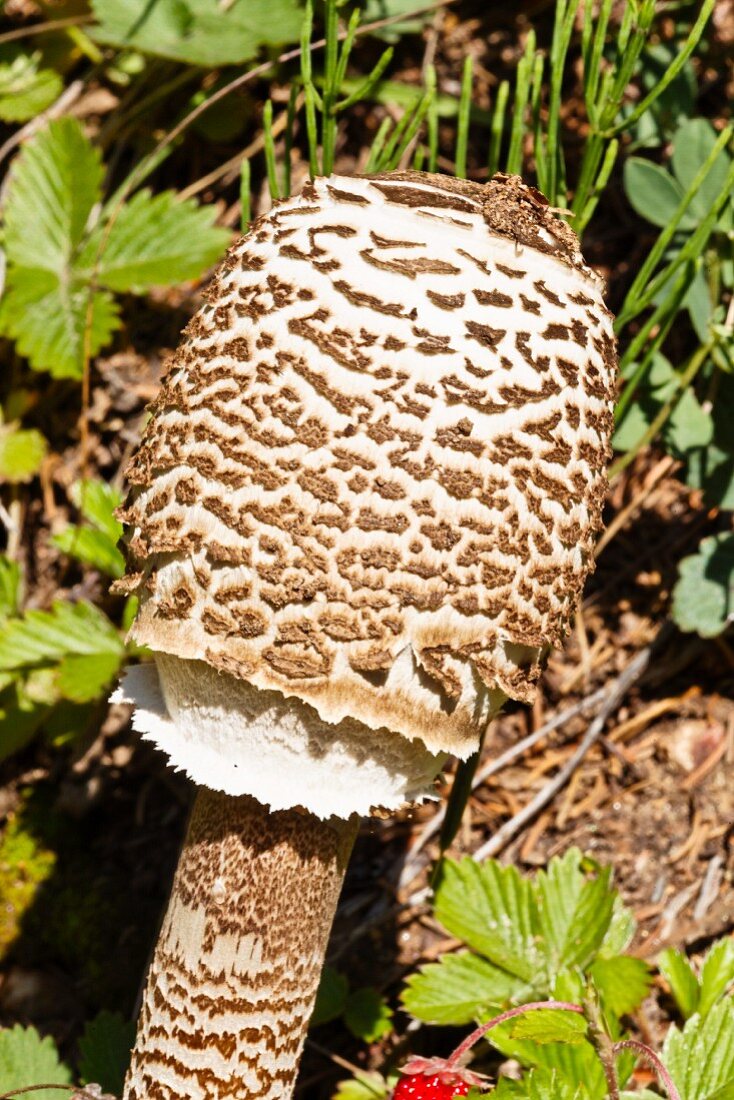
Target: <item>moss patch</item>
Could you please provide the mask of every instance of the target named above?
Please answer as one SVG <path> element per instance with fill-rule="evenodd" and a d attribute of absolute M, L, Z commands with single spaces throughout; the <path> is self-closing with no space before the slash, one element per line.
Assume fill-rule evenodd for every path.
<path fill-rule="evenodd" d="M 44 846 L 33 833 L 24 826 L 22 812 L 9 817 L 0 842 L 0 959 L 4 957 L 10 945 L 17 939 L 24 916 L 31 906 L 40 887 L 53 873 L 56 862 L 56 853 Z"/>

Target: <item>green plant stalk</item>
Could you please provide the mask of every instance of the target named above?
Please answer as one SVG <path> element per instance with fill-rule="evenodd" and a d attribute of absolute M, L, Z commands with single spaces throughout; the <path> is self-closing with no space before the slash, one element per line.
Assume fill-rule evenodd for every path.
<path fill-rule="evenodd" d="M 605 132 L 615 121 L 648 35 L 655 13 L 655 0 L 644 0 L 640 6 L 625 5 L 618 41 L 619 60 L 616 66 L 606 100 L 600 112 L 600 117 L 602 136 L 610 139 L 615 131 Z"/>
<path fill-rule="evenodd" d="M 503 80 L 498 87 L 491 119 L 490 136 L 487 159 L 487 167 L 490 178 L 498 171 L 500 162 L 502 138 L 505 126 L 508 100 L 511 86 L 507 80 Z"/>
<path fill-rule="evenodd" d="M 601 1064 L 608 1087 L 608 1100 L 620 1100 L 620 1092 L 617 1074 L 614 1044 L 608 1032 L 595 989 L 585 999 L 585 1015 L 588 1022 L 588 1031 L 589 1039 Z"/>
<path fill-rule="evenodd" d="M 722 190 L 714 202 L 710 211 L 689 238 L 687 243 L 670 264 L 650 283 L 651 276 L 672 241 L 691 202 L 700 189 L 711 168 L 734 133 L 734 127 L 728 126 L 722 131 L 681 200 L 670 222 L 661 232 L 628 291 L 616 321 L 616 330 L 620 331 L 629 321 L 647 307 L 657 291 L 680 265 L 691 257 L 691 250 L 696 255 L 703 251 L 720 213 L 731 195 L 734 184 L 734 163 L 730 168 Z"/>
<path fill-rule="evenodd" d="M 270 194 L 273 201 L 278 201 L 281 197 L 278 181 L 274 143 L 272 131 L 273 121 L 273 107 L 272 100 L 268 99 L 264 105 L 263 116 L 263 137 L 267 176 Z"/>
<path fill-rule="evenodd" d="M 613 136 L 633 126 L 659 97 L 679 74 L 697 46 L 702 36 L 717 0 L 704 0 L 697 18 L 682 48 L 654 88 L 648 95 L 644 97 L 630 115 L 608 132 L 607 136 Z"/>
<path fill-rule="evenodd" d="M 612 6 L 614 0 L 602 0 L 595 24 L 592 0 L 584 0 L 584 21 L 582 35 L 582 46 L 585 98 L 592 126 L 596 128 L 596 120 L 592 118 L 589 108 L 597 103 L 601 70 L 601 62 Z"/>
<path fill-rule="evenodd" d="M 698 372 L 708 359 L 711 351 L 712 343 L 707 343 L 700 346 L 690 359 L 688 365 L 679 377 L 677 389 L 663 405 L 647 429 L 633 447 L 613 463 L 608 472 L 610 481 L 630 465 L 641 451 L 652 443 L 669 418 L 686 389 L 692 384 Z"/>
<path fill-rule="evenodd" d="M 427 124 L 428 161 L 427 171 L 435 173 L 437 169 L 439 141 L 438 120 L 438 110 L 436 94 L 437 88 L 437 78 L 435 66 L 431 65 L 426 67 L 425 82 L 426 89 L 431 95 L 431 100 L 426 118 Z"/>
<path fill-rule="evenodd" d="M 339 49 L 337 0 L 326 0 L 325 11 L 325 35 L 326 43 L 324 59 L 324 83 L 322 95 L 323 103 L 321 121 L 321 143 L 322 157 L 321 170 L 324 175 L 331 174 L 333 167 L 337 125 L 334 107 L 338 89 L 336 79 L 339 60 Z"/>
<path fill-rule="evenodd" d="M 389 47 L 382 54 L 372 71 L 364 81 L 349 95 L 336 104 L 336 110 L 342 111 L 361 101 L 367 97 L 378 82 L 391 61 L 394 53 L 393 47 Z"/>
<path fill-rule="evenodd" d="M 347 31 L 338 60 L 335 77 L 335 91 L 338 92 L 341 88 L 346 76 L 346 72 L 349 59 L 356 37 L 360 22 L 360 12 L 356 8 L 351 15 L 347 27 Z"/>
<path fill-rule="evenodd" d="M 291 166 L 295 120 L 297 112 L 298 92 L 297 84 L 293 83 L 290 90 L 287 111 L 285 134 L 283 173 L 283 193 L 285 197 L 289 197 L 291 193 L 292 182 L 291 175 Z"/>
<path fill-rule="evenodd" d="M 532 67 L 536 46 L 536 39 L 535 32 L 531 29 L 528 34 L 524 54 L 518 64 L 517 69 L 510 144 L 506 166 L 507 174 L 520 174 L 522 166 L 522 146 L 525 133 L 525 113 L 529 98 Z"/>
<path fill-rule="evenodd" d="M 621 359 L 619 366 L 620 374 L 624 377 L 625 368 L 637 358 L 644 348 L 645 354 L 632 375 L 627 381 L 615 408 L 615 419 L 617 423 L 621 421 L 654 355 L 662 345 L 670 330 L 677 316 L 683 300 L 695 276 L 695 270 L 692 265 L 687 265 L 665 299 L 650 316 L 630 344 Z M 652 331 L 657 331 L 650 345 L 645 347 Z"/>
<path fill-rule="evenodd" d="M 681 1100 L 680 1094 L 670 1074 L 660 1059 L 646 1044 L 634 1039 L 624 1039 L 615 1043 L 613 1049 L 615 1054 L 625 1049 L 633 1050 L 646 1060 L 655 1070 L 666 1090 L 670 1100 Z"/>
<path fill-rule="evenodd" d="M 566 205 L 566 182 L 565 163 L 562 145 L 559 139 L 562 84 L 568 50 L 572 36 L 579 0 L 558 0 L 549 59 L 550 77 L 550 88 L 547 133 L 546 138 L 547 187 L 545 194 L 552 206 Z"/>
<path fill-rule="evenodd" d="M 581 237 L 593 215 L 603 192 L 608 183 L 615 164 L 619 149 L 619 141 L 615 137 L 608 145 L 595 181 L 592 186 L 583 197 L 583 204 L 575 217 L 573 224 L 577 235 Z"/>
<path fill-rule="evenodd" d="M 433 94 L 427 92 L 419 103 L 406 131 L 385 168 L 387 172 L 398 168 L 401 160 L 419 131 L 427 114 Z"/>
<path fill-rule="evenodd" d="M 472 790 L 473 781 L 481 754 L 482 744 L 480 743 L 478 750 L 465 760 L 458 761 L 450 794 L 447 801 L 444 819 L 439 835 L 439 863 L 453 842 L 460 827 L 465 809 Z"/>
<path fill-rule="evenodd" d="M 464 58 L 458 114 L 455 162 L 455 174 L 457 178 L 465 179 L 467 172 L 467 157 L 473 74 L 473 59 L 470 54 Z"/>
<path fill-rule="evenodd" d="M 365 170 L 367 174 L 377 171 L 377 165 L 382 154 L 383 149 L 392 125 L 391 119 L 385 118 L 380 125 L 373 141 L 370 153 Z"/>
<path fill-rule="evenodd" d="M 594 181 L 598 176 L 603 159 L 604 145 L 603 139 L 596 133 L 592 132 L 587 139 L 582 157 L 579 175 L 571 207 L 574 215 L 579 216 L 586 210 L 592 190 Z"/>
<path fill-rule="evenodd" d="M 541 112 L 542 106 L 543 80 L 545 59 L 541 52 L 537 52 L 534 59 L 531 81 L 531 114 L 533 122 L 533 137 L 535 157 L 536 176 L 539 189 L 547 196 L 549 187 L 548 168 L 548 151 Z"/>
<path fill-rule="evenodd" d="M 460 1064 L 461 1060 L 468 1051 L 493 1028 L 507 1021 L 527 1014 L 533 1011 L 546 1010 L 565 1011 L 584 1016 L 584 1010 L 581 1006 L 574 1003 L 554 1000 L 548 1000 L 541 1002 L 530 1002 L 509 1009 L 473 1030 L 452 1053 L 447 1060 L 447 1066 L 454 1067 Z"/>

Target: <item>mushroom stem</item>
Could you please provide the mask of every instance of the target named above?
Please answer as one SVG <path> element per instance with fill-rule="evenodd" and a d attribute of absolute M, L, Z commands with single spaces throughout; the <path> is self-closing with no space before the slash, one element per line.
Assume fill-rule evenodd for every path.
<path fill-rule="evenodd" d="M 198 794 L 148 978 L 131 1064 L 122 1100 L 286 1100 L 291 1095 L 343 878 L 358 826 L 358 818 L 323 820 L 300 810 L 272 812 L 252 798 L 203 789 Z"/>

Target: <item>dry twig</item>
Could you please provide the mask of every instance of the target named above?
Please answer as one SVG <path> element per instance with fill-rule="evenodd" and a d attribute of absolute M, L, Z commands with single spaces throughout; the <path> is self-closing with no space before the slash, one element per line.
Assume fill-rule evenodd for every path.
<path fill-rule="evenodd" d="M 672 630 L 672 624 L 665 622 L 654 639 L 638 653 L 605 691 L 608 696 L 578 747 L 558 773 L 545 785 L 531 801 L 509 820 L 483 845 L 472 856 L 479 861 L 494 856 L 504 848 L 540 811 L 544 809 L 569 780 L 594 744 L 600 740 L 607 721 L 616 710 L 630 689 L 640 678 L 646 670 L 655 651 L 669 635 Z"/>

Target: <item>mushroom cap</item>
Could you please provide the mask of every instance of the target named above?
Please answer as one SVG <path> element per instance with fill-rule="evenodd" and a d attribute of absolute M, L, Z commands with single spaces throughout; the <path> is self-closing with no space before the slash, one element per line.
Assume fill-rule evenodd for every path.
<path fill-rule="evenodd" d="M 140 609 L 130 635 L 153 650 L 205 663 L 257 687 L 302 699 L 330 724 L 347 718 L 422 740 L 432 752 L 472 753 L 489 715 L 503 696 L 529 700 L 547 649 L 563 638 L 588 571 L 605 492 L 616 366 L 614 337 L 599 278 L 583 263 L 573 231 L 553 215 L 541 195 L 515 177 L 497 176 L 486 186 L 408 171 L 366 178 L 321 177 L 259 219 L 229 253 L 172 361 L 140 446 L 126 473 L 133 486 L 124 510 L 130 571 L 121 588 L 140 594 Z"/>

